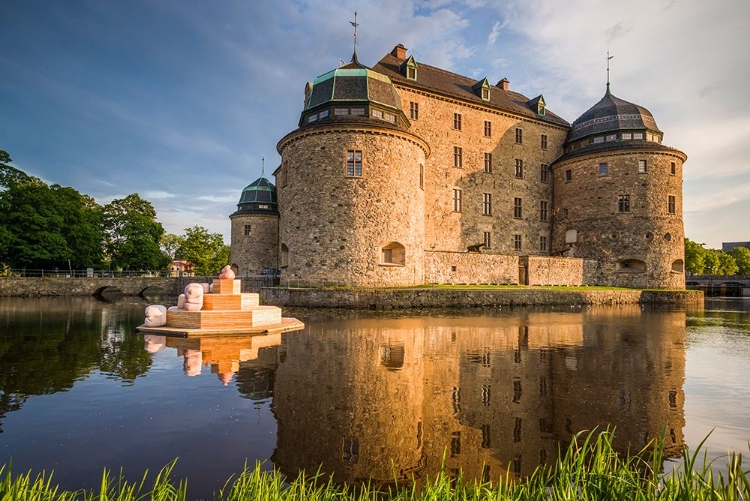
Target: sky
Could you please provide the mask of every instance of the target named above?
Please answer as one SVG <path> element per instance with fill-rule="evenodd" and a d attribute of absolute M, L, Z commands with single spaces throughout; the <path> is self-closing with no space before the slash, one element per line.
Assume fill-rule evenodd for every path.
<path fill-rule="evenodd" d="M 684 168 L 684 217 L 686 237 L 717 249 L 723 242 L 750 241 L 750 3 L 746 0 L 565 0 L 378 0 L 220 0 L 36 1 L 6 0 L 0 12 L 0 147 L 11 155 L 14 166 L 51 184 L 70 186 L 104 204 L 136 192 L 152 203 L 165 230 L 178 235 L 197 224 L 230 239 L 230 214 L 235 211 L 242 189 L 260 176 L 263 166 L 268 179 L 281 161 L 275 144 L 298 126 L 306 82 L 352 59 L 354 12 L 358 23 L 358 61 L 370 67 L 400 42 L 421 63 L 492 82 L 508 77 L 511 89 L 531 97 L 543 94 L 548 108 L 571 123 L 599 100 L 606 90 L 607 51 L 611 53 L 611 93 L 650 109 L 664 135 L 664 144 L 684 151 L 689 156 Z"/>

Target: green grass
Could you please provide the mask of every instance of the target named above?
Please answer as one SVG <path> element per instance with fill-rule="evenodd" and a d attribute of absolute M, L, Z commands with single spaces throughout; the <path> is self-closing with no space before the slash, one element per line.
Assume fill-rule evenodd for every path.
<path fill-rule="evenodd" d="M 728 456 L 726 476 L 714 473 L 704 453 L 702 466 L 698 467 L 703 441 L 694 452 L 684 449 L 682 465 L 673 471 L 668 465 L 666 472 L 662 471 L 663 442 L 657 441 L 635 454 L 619 455 L 612 446 L 613 432 L 578 434 L 569 447 L 552 466 L 537 469 L 531 476 L 520 481 L 505 476 L 490 484 L 478 483 L 461 478 L 453 479 L 443 472 L 421 484 L 379 490 L 372 486 L 338 486 L 322 474 L 304 475 L 288 481 L 279 472 L 264 472 L 259 464 L 245 469 L 214 494 L 214 499 L 237 501 L 241 500 L 378 501 L 397 500 L 401 501 L 540 500 L 564 501 L 573 500 L 750 500 L 750 471 L 743 470 L 741 453 Z M 123 501 L 149 500 L 158 501 L 183 500 L 187 498 L 187 481 L 175 482 L 172 478 L 175 461 L 165 467 L 149 482 L 147 472 L 140 481 L 131 483 L 104 471 L 99 490 L 61 491 L 52 481 L 52 474 L 42 473 L 34 477 L 29 473 L 13 477 L 7 465 L 0 467 L 0 500 Z"/>

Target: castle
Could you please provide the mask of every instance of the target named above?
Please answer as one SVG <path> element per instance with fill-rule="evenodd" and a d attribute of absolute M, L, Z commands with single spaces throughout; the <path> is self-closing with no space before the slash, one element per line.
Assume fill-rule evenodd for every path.
<path fill-rule="evenodd" d="M 361 65 L 355 52 L 351 62 L 321 75 L 305 86 L 304 105 L 297 129 L 284 136 L 276 145 L 282 161 L 274 173 L 275 185 L 263 175 L 243 190 L 236 212 L 232 213 L 231 263 L 239 277 L 256 273 L 263 267 L 280 267 L 283 280 L 371 287 L 453 283 L 496 283 L 542 285 L 603 285 L 642 288 L 685 288 L 682 206 L 682 169 L 686 154 L 662 144 L 663 135 L 648 109 L 613 96 L 608 83 L 604 97 L 571 124 L 547 109 L 542 94 L 531 99 L 511 90 L 507 78 L 492 85 L 487 78 L 476 80 L 418 62 L 400 43 L 371 68 Z"/>

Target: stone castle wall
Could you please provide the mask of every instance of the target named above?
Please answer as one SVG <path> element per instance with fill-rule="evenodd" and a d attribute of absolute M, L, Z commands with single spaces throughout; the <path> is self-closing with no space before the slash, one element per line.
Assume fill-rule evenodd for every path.
<path fill-rule="evenodd" d="M 430 284 L 519 284 L 518 256 L 467 252 L 449 252 L 427 251 L 424 258 L 425 266 L 425 283 Z"/>
<path fill-rule="evenodd" d="M 525 267 L 526 279 L 526 285 L 558 285 L 571 286 L 592 285 L 596 279 L 596 275 L 592 267 L 597 263 L 586 263 L 586 260 L 579 258 L 569 258 L 538 256 L 525 256 L 520 258 L 520 265 Z"/>
<path fill-rule="evenodd" d="M 567 252 L 570 256 L 599 260 L 599 269 L 595 284 L 643 288 L 684 288 L 684 233 L 682 217 L 682 166 L 685 156 L 680 151 L 661 148 L 634 150 L 624 146 L 620 151 L 596 153 L 568 159 L 554 165 L 555 191 L 553 253 Z M 629 195 L 629 212 L 619 212 L 618 199 L 619 195 Z M 647 161 L 647 172 L 639 173 L 639 160 Z M 669 213 L 669 195 L 675 198 L 674 213 Z M 607 175 L 600 175 L 601 163 L 607 163 Z M 675 162 L 675 174 L 671 174 L 671 164 Z M 570 230 L 575 230 L 575 242 L 571 237 Z"/>
<path fill-rule="evenodd" d="M 420 186 L 420 172 L 429 149 L 421 140 L 407 133 L 363 123 L 355 125 L 341 125 L 303 129 L 293 132 L 281 141 L 278 148 L 282 156 L 282 165 L 277 174 L 277 192 L 280 210 L 280 231 L 279 240 L 283 276 L 289 279 L 319 280 L 357 286 L 387 286 L 424 284 L 424 191 Z M 349 150 L 362 151 L 362 175 L 358 177 L 347 176 L 347 154 Z M 382 250 L 389 246 L 393 247 L 393 263 L 388 263 Z"/>
<path fill-rule="evenodd" d="M 279 263 L 278 256 L 278 232 L 279 216 L 275 214 L 251 214 L 236 213 L 231 216 L 231 252 L 230 261 L 234 270 L 238 277 L 243 277 L 257 274 L 264 267 L 278 267 Z M 245 230 L 249 225 L 249 235 Z"/>
<path fill-rule="evenodd" d="M 566 128 L 543 122 L 517 117 L 487 108 L 416 91 L 396 84 L 404 109 L 408 114 L 413 102 L 418 106 L 418 118 L 411 118 L 411 131 L 426 140 L 432 150 L 426 164 L 425 209 L 425 241 L 427 249 L 459 252 L 467 250 L 468 246 L 483 243 L 485 231 L 490 233 L 490 247 L 482 252 L 520 255 L 525 254 L 547 254 L 540 250 L 540 238 L 545 237 L 549 248 L 551 237 L 552 178 L 544 183 L 541 178 L 541 165 L 550 163 L 561 154 L 567 132 Z M 461 190 L 462 205 L 460 213 L 453 210 L 453 189 Z M 491 195 L 491 215 L 483 215 L 483 196 L 486 192 Z M 514 218 L 514 198 L 522 199 L 522 213 L 520 218 Z M 461 147 L 461 168 L 454 167 L 454 147 Z M 542 221 L 540 215 L 540 201 L 546 201 L 548 206 L 547 221 Z M 485 152 L 492 154 L 491 173 L 485 172 Z M 516 177 L 516 158 L 523 162 L 523 178 Z M 454 114 L 461 115 L 461 129 L 454 128 Z M 514 235 L 521 235 L 521 250 L 514 248 Z M 490 137 L 485 136 L 484 127 L 485 120 L 491 123 Z M 516 128 L 522 129 L 522 143 L 516 143 Z M 542 149 L 541 134 L 547 135 L 547 148 Z M 505 92 L 493 88 L 491 92 Z"/>

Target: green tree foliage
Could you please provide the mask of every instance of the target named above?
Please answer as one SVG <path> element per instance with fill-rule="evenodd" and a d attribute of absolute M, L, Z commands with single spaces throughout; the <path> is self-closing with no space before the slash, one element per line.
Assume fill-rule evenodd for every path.
<path fill-rule="evenodd" d="M 717 251 L 718 258 L 719 264 L 717 270 L 715 274 L 720 275 L 733 275 L 737 273 L 738 267 L 733 256 L 731 254 L 720 251 Z"/>
<path fill-rule="evenodd" d="M 102 207 L 95 202 L 90 196 L 81 194 L 73 188 L 56 185 L 51 185 L 58 211 L 63 215 L 63 224 L 60 232 L 71 250 L 70 260 L 72 268 L 77 269 L 90 267 L 95 268 L 100 268 L 104 266 L 104 233 L 102 225 Z"/>
<path fill-rule="evenodd" d="M 738 268 L 738 273 L 746 275 L 750 275 L 750 249 L 743 247 L 736 247 L 727 253 L 733 257 Z"/>
<path fill-rule="evenodd" d="M 185 239 L 181 236 L 170 233 L 166 233 L 162 235 L 160 242 L 160 246 L 163 253 L 169 257 L 170 261 L 177 259 L 180 259 L 179 251 Z"/>
<path fill-rule="evenodd" d="M 704 258 L 704 268 L 703 273 L 706 274 L 714 275 L 718 274 L 720 263 L 719 258 L 719 254 L 716 250 L 712 249 L 704 249 L 703 260 Z"/>
<path fill-rule="evenodd" d="M 695 274 L 700 274 L 704 273 L 705 265 L 705 258 L 704 258 L 706 250 L 701 245 L 685 237 L 685 268 L 688 273 Z"/>
<path fill-rule="evenodd" d="M 193 271 L 198 275 L 217 275 L 224 266 L 228 264 L 230 247 L 224 244 L 223 237 L 220 233 L 210 233 L 204 227 L 196 226 L 186 229 L 182 244 L 178 253 L 182 259 L 191 263 L 194 265 Z"/>
<path fill-rule="evenodd" d="M 160 250 L 160 243 L 164 230 L 162 226 L 156 219 L 156 212 L 151 203 L 141 198 L 135 193 L 129 195 L 123 199 L 117 199 L 106 205 L 103 212 L 103 223 L 106 234 L 106 250 L 112 267 L 118 269 L 141 270 L 161 270 L 167 268 L 170 259 Z"/>

